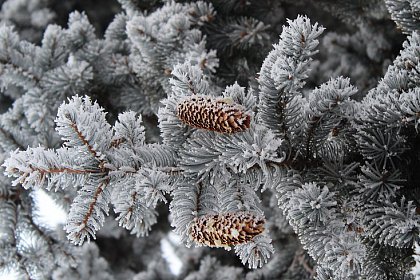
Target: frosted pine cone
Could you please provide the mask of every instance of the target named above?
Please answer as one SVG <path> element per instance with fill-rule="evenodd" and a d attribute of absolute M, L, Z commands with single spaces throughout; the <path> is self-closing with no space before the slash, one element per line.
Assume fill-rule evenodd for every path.
<path fill-rule="evenodd" d="M 264 231 L 265 218 L 259 217 L 249 213 L 225 213 L 227 214 L 207 215 L 195 219 L 190 227 L 189 232 L 190 239 L 194 240 L 197 244 L 205 245 L 211 247 L 228 247 L 249 242 L 256 236 Z"/>
<path fill-rule="evenodd" d="M 180 120 L 192 127 L 210 130 L 222 133 L 233 133 L 243 131 L 249 128 L 251 116 L 243 112 L 243 107 L 238 104 L 234 104 L 232 101 L 225 98 L 215 98 L 210 96 L 196 95 L 188 98 L 177 104 L 177 115 Z"/>

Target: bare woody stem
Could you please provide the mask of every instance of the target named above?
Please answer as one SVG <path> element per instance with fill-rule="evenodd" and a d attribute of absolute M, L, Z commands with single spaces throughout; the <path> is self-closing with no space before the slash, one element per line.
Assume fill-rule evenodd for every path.
<path fill-rule="evenodd" d="M 78 137 L 83 143 L 87 148 L 90 153 L 96 158 L 99 160 L 99 157 L 97 153 L 86 139 L 84 135 L 82 133 L 78 128 L 76 124 L 72 122 L 70 126 L 71 126 L 78 136 Z"/>
<path fill-rule="evenodd" d="M 135 192 L 131 195 L 131 203 L 132 203 L 128 209 L 128 211 L 127 212 L 131 214 L 133 212 L 134 208 L 134 206 L 133 206 L 135 203 L 137 199 L 138 194 L 139 193 Z"/>
<path fill-rule="evenodd" d="M 82 222 L 82 224 L 86 226 L 88 221 L 92 215 L 93 212 L 98 199 L 101 194 L 105 188 L 108 184 L 109 183 L 109 179 L 108 179 L 103 182 L 100 183 L 95 192 L 93 198 L 94 199 L 90 202 L 88 210 Z"/>
<path fill-rule="evenodd" d="M 58 173 L 77 174 L 84 174 L 97 173 L 101 173 L 101 171 L 100 170 L 90 169 L 84 170 L 80 170 L 69 168 L 55 168 L 47 169 L 37 168 L 31 167 L 33 171 L 37 171 L 41 173 L 41 175 Z"/>

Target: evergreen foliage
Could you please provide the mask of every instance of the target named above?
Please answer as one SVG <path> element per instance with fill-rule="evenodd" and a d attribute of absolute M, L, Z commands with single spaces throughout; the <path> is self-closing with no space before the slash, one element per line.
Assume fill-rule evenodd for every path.
<path fill-rule="evenodd" d="M 21 279 L 355 279 L 419 279 L 420 193 L 418 186 L 420 162 L 419 128 L 420 120 L 420 4 L 416 0 L 322 1 L 301 0 L 297 1 L 154 1 L 118 0 L 118 6 L 99 4 L 93 15 L 86 1 L 72 0 L 61 6 L 51 0 L 3 0 L 0 15 L 0 224 L 0 276 Z M 67 213 L 66 221 L 51 228 L 39 221 L 36 195 L 44 191 Z M 161 247 L 165 244 L 172 248 L 183 264 L 180 272 L 175 276 Z M 60 16 L 69 14 L 66 27 Z M 175 233 L 180 242 L 172 241 Z"/>

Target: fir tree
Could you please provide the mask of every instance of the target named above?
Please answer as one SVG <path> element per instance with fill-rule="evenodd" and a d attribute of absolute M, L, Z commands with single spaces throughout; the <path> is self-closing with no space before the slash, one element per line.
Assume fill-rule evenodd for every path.
<path fill-rule="evenodd" d="M 27 0 L 2 0 L 0 32 L 0 160 L 2 167 L 0 178 L 0 277 L 23 279 L 411 279 L 418 277 L 418 260 L 420 192 L 418 188 L 420 91 L 420 46 L 419 3 L 413 0 L 331 1 L 163 1 L 118 0 L 119 5 L 99 5 L 95 14 L 85 1 L 72 0 L 61 6 L 53 1 Z M 68 214 L 65 224 L 51 229 L 38 220 L 36 195 L 44 190 Z M 160 245 L 167 244 L 184 263 L 178 275 L 172 273 Z M 69 13 L 66 26 L 60 16 Z M 172 242 L 174 234 L 180 241 Z"/>

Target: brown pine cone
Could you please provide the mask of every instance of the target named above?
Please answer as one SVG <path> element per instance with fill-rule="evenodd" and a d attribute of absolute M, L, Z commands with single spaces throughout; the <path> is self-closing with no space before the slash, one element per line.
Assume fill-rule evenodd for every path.
<path fill-rule="evenodd" d="M 246 212 L 240 212 L 238 213 L 229 213 L 203 216 L 199 218 L 194 219 L 193 223 L 190 227 L 189 232 L 190 239 L 194 240 L 197 244 L 205 245 L 211 247 L 227 247 L 241 244 L 249 242 L 256 236 L 263 232 L 264 230 L 265 219 Z"/>
<path fill-rule="evenodd" d="M 234 133 L 244 131 L 250 127 L 251 116 L 243 112 L 244 108 L 238 104 L 234 104 L 232 101 L 225 98 L 216 98 L 209 96 L 199 95 L 195 95 L 182 100 L 177 106 L 177 115 L 180 120 L 190 126 L 197 128 L 205 129 L 222 133 Z"/>

